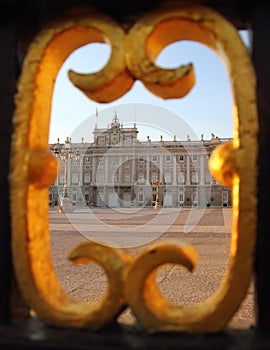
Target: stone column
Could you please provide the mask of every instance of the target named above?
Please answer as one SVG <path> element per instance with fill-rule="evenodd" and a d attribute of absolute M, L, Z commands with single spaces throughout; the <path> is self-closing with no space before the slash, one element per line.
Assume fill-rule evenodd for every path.
<path fill-rule="evenodd" d="M 109 177 L 110 172 L 109 169 L 109 158 L 108 156 L 104 156 L 104 181 L 105 185 L 109 184 L 107 183 L 110 182 Z"/>
<path fill-rule="evenodd" d="M 188 153 L 187 152 L 186 159 L 187 168 L 186 177 L 186 185 L 190 185 L 190 157 Z"/>
<path fill-rule="evenodd" d="M 163 154 L 161 151 L 159 158 L 160 156 L 159 161 L 159 170 L 158 179 L 159 181 L 163 181 Z"/>
<path fill-rule="evenodd" d="M 91 183 L 95 183 L 97 182 L 96 179 L 96 157 L 97 156 L 93 155 L 92 160 L 92 170 L 91 179 Z"/>
<path fill-rule="evenodd" d="M 78 161 L 79 167 L 78 166 L 79 178 L 79 185 L 84 185 L 84 178 L 83 180 L 84 172 L 84 165 L 83 158 L 81 162 L 81 160 Z"/>
<path fill-rule="evenodd" d="M 146 183 L 147 185 L 150 181 L 149 176 L 149 155 L 146 155 Z"/>
<path fill-rule="evenodd" d="M 123 181 L 122 177 L 123 171 L 123 163 L 122 165 L 123 156 L 119 155 L 118 160 L 119 158 L 119 162 L 118 164 L 119 168 L 118 175 L 119 176 L 118 179 L 118 183 L 120 183 L 120 185 Z"/>
<path fill-rule="evenodd" d="M 175 185 L 177 184 L 176 173 L 176 168 L 177 164 L 176 159 L 176 155 L 172 155 L 173 172 L 173 179 L 172 184 Z"/>
<path fill-rule="evenodd" d="M 131 164 L 131 183 L 132 183 L 136 182 L 134 181 L 135 171 L 135 159 L 132 155 Z"/>
<path fill-rule="evenodd" d="M 202 153 L 202 155 L 200 155 L 200 185 L 205 185 L 205 171 L 204 167 L 205 157 Z"/>
<path fill-rule="evenodd" d="M 66 159 L 67 165 L 67 181 L 68 187 L 70 187 L 72 182 L 72 170 L 73 164 L 72 159 L 68 159 L 67 161 Z"/>

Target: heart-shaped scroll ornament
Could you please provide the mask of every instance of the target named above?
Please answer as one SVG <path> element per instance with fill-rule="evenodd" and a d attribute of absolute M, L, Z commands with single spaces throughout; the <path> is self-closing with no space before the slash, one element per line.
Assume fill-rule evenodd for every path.
<path fill-rule="evenodd" d="M 19 287 L 26 302 L 45 323 L 62 327 L 87 328 L 93 330 L 99 329 L 115 319 L 128 304 L 148 332 L 169 331 L 209 332 L 221 330 L 237 311 L 247 292 L 252 272 L 256 227 L 256 195 L 257 119 L 255 89 L 255 77 L 249 54 L 234 27 L 215 11 L 206 7 L 176 6 L 169 4 L 143 16 L 125 33 L 120 25 L 107 16 L 91 11 L 57 21 L 40 32 L 32 43 L 24 61 L 16 98 L 10 174 L 12 222 L 12 249 L 14 266 Z M 189 92 L 195 82 L 193 65 L 189 64 L 175 69 L 161 69 L 155 65 L 155 59 L 165 46 L 179 40 L 192 40 L 203 44 L 214 50 L 226 66 L 234 98 L 234 138 L 232 142 L 217 148 L 211 157 L 210 166 L 213 174 L 220 183 L 233 189 L 233 216 L 230 257 L 227 272 L 218 290 L 203 302 L 187 307 L 173 305 L 162 296 L 154 278 L 156 269 L 164 263 L 179 264 L 191 271 L 196 266 L 198 258 L 195 248 L 182 242 L 169 241 L 150 247 L 138 257 L 132 258 L 127 251 L 103 246 L 90 242 L 74 248 L 69 257 L 72 262 L 87 263 L 92 260 L 102 265 L 108 276 L 108 292 L 100 303 L 78 301 L 68 296 L 62 288 L 53 268 L 50 253 L 50 240 L 48 210 L 48 187 L 56 177 L 58 164 L 48 150 L 48 136 L 52 96 L 56 76 L 65 59 L 77 48 L 92 42 L 109 42 L 111 46 L 111 56 L 106 66 L 95 74 L 79 74 L 70 70 L 69 76 L 74 85 L 94 101 L 105 102 L 114 101 L 130 89 L 135 80 L 139 79 L 153 93 L 164 98 L 180 98 Z"/>

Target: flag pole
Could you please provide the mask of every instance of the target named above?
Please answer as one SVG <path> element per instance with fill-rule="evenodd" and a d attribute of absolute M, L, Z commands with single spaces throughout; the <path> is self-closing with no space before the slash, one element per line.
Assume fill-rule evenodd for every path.
<path fill-rule="evenodd" d="M 97 129 L 98 113 L 98 109 L 96 106 L 96 123 L 95 128 Z"/>

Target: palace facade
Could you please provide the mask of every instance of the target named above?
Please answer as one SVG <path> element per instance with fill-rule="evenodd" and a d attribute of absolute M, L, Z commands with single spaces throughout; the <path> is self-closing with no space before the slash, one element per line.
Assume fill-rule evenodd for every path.
<path fill-rule="evenodd" d="M 223 187 L 211 176 L 208 166 L 209 157 L 216 146 L 231 139 L 227 138 L 221 139 L 212 134 L 210 139 L 205 141 L 202 135 L 200 140 L 191 140 L 188 135 L 186 141 L 178 141 L 175 136 L 172 141 L 165 141 L 161 135 L 159 141 L 152 141 L 148 136 L 146 141 L 139 141 L 136 123 L 131 128 L 123 127 L 115 113 L 112 122 L 107 129 L 95 128 L 93 132 L 94 139 L 92 143 L 72 143 L 69 138 L 63 143 L 51 144 L 51 150 L 57 154 L 61 165 L 58 178 L 49 190 L 49 202 L 51 206 L 59 205 L 62 197 L 66 194 L 74 206 L 109 207 L 150 207 L 158 202 L 161 207 L 226 207 L 232 205 L 232 198 L 230 189 Z M 65 149 L 68 153 L 68 157 L 61 160 L 61 153 Z"/>

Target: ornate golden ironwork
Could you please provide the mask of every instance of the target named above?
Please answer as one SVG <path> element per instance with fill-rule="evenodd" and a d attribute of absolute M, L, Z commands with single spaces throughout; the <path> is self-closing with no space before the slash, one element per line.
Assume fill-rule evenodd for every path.
<path fill-rule="evenodd" d="M 169 5 L 141 17 L 126 34 L 118 24 L 108 17 L 95 12 L 91 12 L 58 21 L 49 27 L 43 29 L 32 43 L 25 59 L 18 87 L 12 145 L 10 180 L 11 186 L 12 233 L 12 247 L 14 266 L 19 286 L 28 305 L 33 308 L 39 317 L 49 324 L 64 327 L 99 329 L 115 318 L 126 305 L 130 306 L 141 323 L 149 332 L 166 331 L 212 332 L 222 329 L 238 309 L 246 294 L 252 272 L 256 227 L 256 192 L 257 120 L 255 86 L 255 77 L 249 55 L 235 28 L 217 13 L 206 7 L 185 7 Z M 71 81 L 91 98 L 97 101 L 107 102 L 115 100 L 130 89 L 135 79 L 140 79 L 150 91 L 164 98 L 181 97 L 190 90 L 194 82 L 194 74 L 192 65 L 171 70 L 161 69 L 155 66 L 154 61 L 160 51 L 169 43 L 183 39 L 198 41 L 213 49 L 222 59 L 227 69 L 234 98 L 234 139 L 230 144 L 217 148 L 210 160 L 210 166 L 214 176 L 233 190 L 233 219 L 230 258 L 227 272 L 218 290 L 206 300 L 189 307 L 180 307 L 170 304 L 160 293 L 154 279 L 154 272 L 158 266 L 168 262 L 181 264 L 191 270 L 196 265 L 197 257 L 195 249 L 180 242 L 168 242 L 150 248 L 134 259 L 124 250 L 105 247 L 90 242 L 76 248 L 69 256 L 72 261 L 87 262 L 92 258 L 103 266 L 108 275 L 109 285 L 107 296 L 99 304 L 79 302 L 66 295 L 57 278 L 51 262 L 48 214 L 48 187 L 57 175 L 57 164 L 54 157 L 48 152 L 48 136 L 51 102 L 56 75 L 67 56 L 78 47 L 88 43 L 109 41 L 112 47 L 111 57 L 106 67 L 95 74 L 85 75 L 70 72 Z"/>

